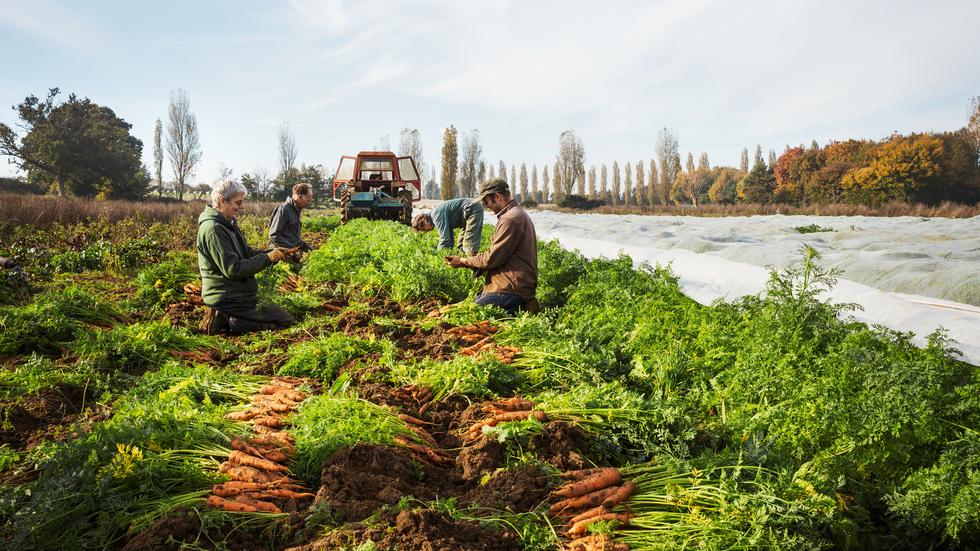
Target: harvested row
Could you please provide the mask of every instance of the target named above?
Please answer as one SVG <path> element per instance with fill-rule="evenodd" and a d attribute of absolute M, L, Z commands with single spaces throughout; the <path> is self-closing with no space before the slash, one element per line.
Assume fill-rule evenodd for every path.
<path fill-rule="evenodd" d="M 518 397 L 484 403 L 481 407 L 482 411 L 489 414 L 489 416 L 471 425 L 464 434 L 464 441 L 471 442 L 480 438 L 484 427 L 493 427 L 503 422 L 522 421 L 532 418 L 539 422 L 544 423 L 549 420 L 548 415 L 542 410 L 533 410 L 534 402 Z"/>
<path fill-rule="evenodd" d="M 279 513 L 296 511 L 302 503 L 314 499 L 314 494 L 305 491 L 303 486 L 288 476 L 288 468 L 285 464 L 296 451 L 290 435 L 282 429 L 285 425 L 284 417 L 293 411 L 307 396 L 295 389 L 303 383 L 301 379 L 278 377 L 261 387 L 259 393 L 252 397 L 252 403 L 247 410 L 229 413 L 226 417 L 237 422 L 251 422 L 253 431 L 259 434 L 251 438 L 233 438 L 230 444 L 232 449 L 227 460 L 219 466 L 219 471 L 229 476 L 231 480 L 214 486 L 207 502 L 209 506 L 231 512 L 268 513 Z"/>

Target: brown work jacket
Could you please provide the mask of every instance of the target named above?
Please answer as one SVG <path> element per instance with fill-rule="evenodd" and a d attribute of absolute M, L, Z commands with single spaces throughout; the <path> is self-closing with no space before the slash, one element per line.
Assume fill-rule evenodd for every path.
<path fill-rule="evenodd" d="M 484 271 L 486 280 L 483 293 L 497 293 L 501 292 L 517 294 L 526 300 L 534 299 L 537 285 L 538 267 L 535 229 L 527 212 L 512 199 L 497 215 L 497 222 L 488 251 L 463 259 L 466 266 Z"/>

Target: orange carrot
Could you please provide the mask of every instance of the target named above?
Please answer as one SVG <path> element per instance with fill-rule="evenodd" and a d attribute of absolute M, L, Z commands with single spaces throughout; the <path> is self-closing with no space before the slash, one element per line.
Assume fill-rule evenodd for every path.
<path fill-rule="evenodd" d="M 567 498 L 580 496 L 605 488 L 612 486 L 617 485 L 621 482 L 621 476 L 619 470 L 615 468 L 606 468 L 582 480 L 568 483 L 552 493 L 555 495 Z"/>
<path fill-rule="evenodd" d="M 436 464 L 442 464 L 453 460 L 449 457 L 445 456 L 433 449 L 427 446 L 423 446 L 410 441 L 400 436 L 395 436 L 393 439 L 394 442 L 402 446 L 427 458 L 432 462 Z"/>
<path fill-rule="evenodd" d="M 618 491 L 604 500 L 602 506 L 607 509 L 611 509 L 616 505 L 625 501 L 631 496 L 634 490 L 634 485 L 632 481 L 625 481 Z"/>
<path fill-rule="evenodd" d="M 323 303 L 322 306 L 325 309 L 329 311 L 336 312 L 341 312 L 345 309 L 343 307 L 339 306 L 329 303 Z"/>
<path fill-rule="evenodd" d="M 248 482 L 268 483 L 278 481 L 285 481 L 289 478 L 284 474 L 280 472 L 272 472 L 235 464 L 225 461 L 219 467 L 219 472 L 226 474 L 233 480 Z"/>
<path fill-rule="evenodd" d="M 265 446 L 271 446 L 284 449 L 288 453 L 293 454 L 296 450 L 292 443 L 291 437 L 288 433 L 284 433 L 284 437 L 269 434 L 265 435 L 257 435 L 250 438 L 249 442 L 254 445 Z"/>
<path fill-rule="evenodd" d="M 419 419 L 406 414 L 398 414 L 399 419 L 405 422 L 413 425 L 420 426 L 428 425 L 428 423 Z"/>
<path fill-rule="evenodd" d="M 263 416 L 257 417 L 252 420 L 253 425 L 259 425 L 268 427 L 273 428 L 281 428 L 283 424 L 282 420 L 276 417 L 267 415 Z"/>
<path fill-rule="evenodd" d="M 585 469 L 568 471 L 560 473 L 557 476 L 562 479 L 567 480 L 581 480 L 602 471 L 606 467 L 597 467 L 595 468 L 589 468 Z"/>
<path fill-rule="evenodd" d="M 608 497 L 614 494 L 620 488 L 616 487 L 602 489 L 585 495 L 567 499 L 553 504 L 549 509 L 549 513 L 553 515 L 566 511 L 574 511 L 579 509 L 597 507 Z"/>
<path fill-rule="evenodd" d="M 256 417 L 264 414 L 264 411 L 255 409 L 250 409 L 248 410 L 232 412 L 225 415 L 225 418 L 233 421 L 237 421 L 241 422 L 248 421 Z"/>
<path fill-rule="evenodd" d="M 276 499 L 294 499 L 298 500 L 315 498 L 315 494 L 306 492 L 300 492 L 284 489 L 268 489 L 248 494 L 259 499 L 269 498 Z"/>
<path fill-rule="evenodd" d="M 611 548 L 612 543 L 608 536 L 599 534 L 595 534 L 578 538 L 568 543 L 565 548 L 566 551 L 591 551 L 598 550 L 602 551 Z"/>
<path fill-rule="evenodd" d="M 566 533 L 573 536 L 584 534 L 590 525 L 596 522 L 610 520 L 614 520 L 625 526 L 629 526 L 630 515 L 626 514 L 607 513 L 580 521 L 572 526 Z"/>
<path fill-rule="evenodd" d="M 258 446 L 254 449 L 259 452 L 258 457 L 262 457 L 271 461 L 278 463 L 284 463 L 288 460 L 288 456 L 279 449 L 265 446 Z M 250 455 L 256 455 L 255 453 Z"/>
<path fill-rule="evenodd" d="M 528 411 L 534 408 L 534 403 L 529 400 L 518 398 L 511 398 L 511 399 L 495 401 L 486 403 L 481 407 L 485 411 L 497 411 L 501 412 L 514 411 Z"/>
<path fill-rule="evenodd" d="M 574 516 L 568 521 L 568 525 L 571 526 L 583 520 L 607 513 L 609 512 L 604 506 L 598 506 L 587 510 Z"/>
<path fill-rule="evenodd" d="M 207 505 L 214 508 L 232 512 L 258 512 L 257 508 L 253 506 L 226 499 L 216 495 L 211 495 L 207 501 Z"/>
<path fill-rule="evenodd" d="M 464 355 L 474 355 L 487 344 L 492 340 L 492 336 L 487 336 L 475 344 L 471 346 L 465 347 L 460 350 L 460 353 Z"/>
<path fill-rule="evenodd" d="M 228 461 L 234 464 L 272 472 L 285 472 L 289 470 L 286 466 L 270 461 L 263 458 L 250 455 L 237 450 L 232 450 L 228 457 Z"/>
<path fill-rule="evenodd" d="M 280 379 L 274 378 L 270 380 L 269 384 L 290 390 L 295 390 L 296 385 L 290 382 Z"/>
<path fill-rule="evenodd" d="M 410 430 L 411 430 L 430 445 L 433 446 L 438 446 L 431 434 L 421 427 L 416 426 L 412 425 L 407 425 Z"/>
<path fill-rule="evenodd" d="M 274 504 L 259 500 L 246 495 L 238 495 L 233 499 L 237 502 L 253 507 L 258 511 L 274 513 L 282 513 L 282 510 Z"/>

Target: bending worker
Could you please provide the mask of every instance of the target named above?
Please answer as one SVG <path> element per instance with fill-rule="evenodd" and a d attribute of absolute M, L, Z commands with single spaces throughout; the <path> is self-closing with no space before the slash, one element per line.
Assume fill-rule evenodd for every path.
<path fill-rule="evenodd" d="M 460 246 L 467 255 L 475 255 L 479 252 L 481 241 L 484 209 L 480 201 L 475 199 L 460 198 L 445 201 L 438 205 L 430 214 L 426 213 L 417 215 L 412 222 L 412 227 L 418 232 L 426 232 L 436 229 L 439 235 L 439 248 L 454 249 L 454 230 L 458 228 L 462 230 L 460 237 Z"/>
<path fill-rule="evenodd" d="M 296 249 L 289 250 L 278 247 L 268 251 L 253 250 L 249 247 L 237 223 L 237 218 L 243 210 L 246 190 L 240 183 L 226 180 L 217 184 L 211 192 L 212 205 L 205 208 L 198 220 L 197 246 L 199 269 L 202 280 L 202 298 L 209 311 L 199 327 L 207 334 L 226 332 L 237 334 L 268 329 L 281 329 L 292 325 L 297 321 L 286 311 L 274 303 L 259 307 L 257 300 L 258 287 L 255 274 L 292 254 Z"/>
<path fill-rule="evenodd" d="M 313 250 L 311 246 L 302 239 L 301 212 L 313 203 L 313 193 L 310 185 L 303 183 L 292 186 L 292 196 L 288 198 L 274 210 L 270 221 L 269 236 L 272 246 L 290 249 L 298 247 L 299 251 L 306 252 Z"/>
<path fill-rule="evenodd" d="M 475 298 L 478 305 L 496 305 L 513 314 L 519 309 L 534 313 L 538 311 L 538 303 L 535 297 L 537 284 L 538 268 L 535 230 L 529 215 L 511 196 L 506 180 L 498 178 L 484 183 L 481 187 L 479 200 L 483 206 L 492 210 L 498 218 L 489 250 L 485 252 L 463 258 L 452 256 L 445 257 L 447 264 L 454 268 L 468 267 L 485 273 L 486 281 L 483 291 Z"/>

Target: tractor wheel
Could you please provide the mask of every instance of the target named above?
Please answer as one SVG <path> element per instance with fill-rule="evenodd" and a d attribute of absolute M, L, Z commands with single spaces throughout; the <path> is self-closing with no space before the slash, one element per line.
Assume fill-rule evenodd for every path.
<path fill-rule="evenodd" d="M 413 194 L 410 189 L 402 189 L 398 195 L 403 205 L 400 219 L 400 223 L 411 226 L 413 209 L 412 202 Z"/>
<path fill-rule="evenodd" d="M 341 224 L 346 224 L 350 220 L 348 212 L 348 205 L 350 201 L 351 197 L 351 192 L 349 187 L 345 187 L 341 192 L 340 200 L 341 220 Z"/>

